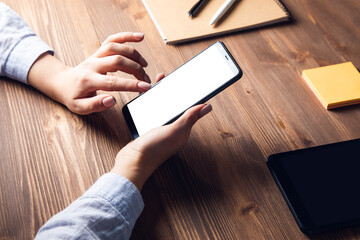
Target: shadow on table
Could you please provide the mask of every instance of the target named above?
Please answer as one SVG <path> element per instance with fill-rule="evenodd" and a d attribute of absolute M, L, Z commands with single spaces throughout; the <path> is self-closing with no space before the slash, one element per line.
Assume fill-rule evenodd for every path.
<path fill-rule="evenodd" d="M 247 191 L 244 186 L 252 184 L 262 185 L 267 183 L 263 176 L 264 167 L 259 168 L 260 164 L 252 164 L 253 159 L 244 161 L 239 156 L 239 159 L 228 159 L 228 164 L 225 163 L 221 152 L 206 150 L 204 145 L 193 142 L 187 145 L 185 149 L 171 158 L 160 167 L 147 182 L 143 188 L 142 194 L 145 204 L 144 210 L 137 222 L 133 232 L 132 239 L 175 239 L 179 237 L 179 233 L 183 237 L 196 231 L 196 235 L 203 239 L 214 237 L 218 234 L 222 236 L 221 232 L 212 233 L 215 231 L 220 231 L 220 229 L 227 229 L 229 209 L 234 209 L 228 205 L 233 204 L 232 197 L 228 193 L 233 191 L 237 192 Z M 244 206 L 234 214 L 247 214 L 254 209 L 248 206 Z M 240 180 L 243 182 L 240 184 L 236 177 L 231 175 L 232 170 L 241 175 L 248 175 Z M 249 175 L 256 175 L 260 177 L 256 180 L 248 178 Z M 189 231 L 186 233 L 180 233 L 183 231 Z M 224 177 L 227 172 L 229 176 Z M 219 164 L 225 164 L 220 167 Z M 254 208 L 258 205 L 255 203 Z M 216 229 L 212 228 L 216 225 Z"/>
<path fill-rule="evenodd" d="M 142 194 L 146 207 L 138 220 L 132 235 L 132 239 L 177 239 L 172 235 L 180 229 L 191 229 L 191 225 L 195 224 L 197 229 L 201 229 L 200 225 L 203 220 L 215 213 L 214 209 L 219 209 L 218 203 L 222 201 L 224 193 L 220 185 L 215 182 L 209 182 L 197 173 L 193 171 L 193 167 L 192 167 L 177 155 L 172 157 L 159 168 L 146 183 L 143 189 Z M 203 171 L 213 172 L 216 170 L 204 166 Z M 204 209 L 204 205 L 213 207 L 209 212 Z M 179 229 L 172 229 L 177 225 Z M 188 222 L 183 221 L 188 218 Z"/>

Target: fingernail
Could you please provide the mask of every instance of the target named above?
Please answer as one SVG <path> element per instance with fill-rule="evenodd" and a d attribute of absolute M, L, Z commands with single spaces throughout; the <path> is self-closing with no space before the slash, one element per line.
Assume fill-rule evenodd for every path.
<path fill-rule="evenodd" d="M 102 100 L 103 105 L 106 107 L 111 107 L 115 105 L 116 103 L 116 101 L 114 97 L 110 96 L 105 98 Z"/>
<path fill-rule="evenodd" d="M 139 81 L 137 85 L 138 85 L 138 87 L 146 91 L 150 89 L 151 87 L 152 86 L 148 83 L 141 81 Z"/>
<path fill-rule="evenodd" d="M 144 38 L 144 34 L 142 33 L 136 32 L 138 33 L 133 33 L 133 37 L 140 40 Z"/>
<path fill-rule="evenodd" d="M 148 75 L 146 73 L 144 77 L 145 82 L 150 83 L 151 81 Z"/>
<path fill-rule="evenodd" d="M 209 113 L 211 110 L 212 112 L 212 108 L 211 104 L 206 104 L 200 111 L 200 117 L 202 117 Z"/>
<path fill-rule="evenodd" d="M 144 67 L 146 67 L 148 64 L 146 60 L 142 57 L 140 57 L 140 61 L 139 59 L 141 65 Z"/>

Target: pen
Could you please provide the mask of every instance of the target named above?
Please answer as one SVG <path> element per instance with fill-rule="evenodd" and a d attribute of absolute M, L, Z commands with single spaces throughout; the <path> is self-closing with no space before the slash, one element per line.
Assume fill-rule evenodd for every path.
<path fill-rule="evenodd" d="M 237 0 L 226 0 L 221 7 L 220 7 L 212 18 L 209 24 L 210 25 L 212 25 L 216 23 L 230 8 L 236 1 Z"/>
<path fill-rule="evenodd" d="M 202 7 L 207 0 L 199 0 L 189 11 L 188 13 L 190 18 L 192 18 L 196 16 L 196 15 Z"/>

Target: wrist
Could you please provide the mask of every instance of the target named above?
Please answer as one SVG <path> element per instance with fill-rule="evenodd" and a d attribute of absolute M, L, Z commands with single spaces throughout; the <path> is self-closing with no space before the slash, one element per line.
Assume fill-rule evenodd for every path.
<path fill-rule="evenodd" d="M 142 157 L 141 153 L 138 152 L 126 151 L 126 149 L 122 149 L 118 154 L 116 158 L 115 164 L 111 171 L 112 172 L 120 175 L 126 178 L 134 184 L 140 192 L 148 177 L 149 178 L 151 174 L 151 173 L 147 168 L 141 167 Z"/>
<path fill-rule="evenodd" d="M 67 66 L 48 53 L 44 53 L 36 60 L 30 69 L 28 76 L 28 83 L 32 86 L 40 91 L 49 97 L 63 104 L 64 104 L 64 99 L 62 93 L 63 91 L 61 85 L 62 80 L 66 80 L 66 74 L 71 68 Z"/>

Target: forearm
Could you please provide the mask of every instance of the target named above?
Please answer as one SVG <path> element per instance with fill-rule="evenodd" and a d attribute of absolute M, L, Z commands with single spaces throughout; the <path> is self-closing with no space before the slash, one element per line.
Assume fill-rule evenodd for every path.
<path fill-rule="evenodd" d="M 141 212 L 144 206 L 141 196 L 133 184 L 126 179 L 113 173 L 110 173 L 103 176 L 82 196 L 65 209 L 50 219 L 39 231 L 35 239 L 103 239 L 128 239 L 130 236 L 135 223 Z"/>
<path fill-rule="evenodd" d="M 53 53 L 50 47 L 40 39 L 20 17 L 6 5 L 0 2 L 0 75 L 8 77 L 22 82 L 27 83 L 27 77 L 29 70 L 36 59 L 45 52 Z"/>

